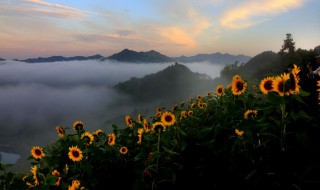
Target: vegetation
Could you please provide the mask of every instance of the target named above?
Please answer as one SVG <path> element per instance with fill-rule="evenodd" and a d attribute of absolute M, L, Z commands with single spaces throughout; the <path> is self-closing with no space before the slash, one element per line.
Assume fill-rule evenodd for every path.
<path fill-rule="evenodd" d="M 112 133 L 106 133 L 101 129 L 91 132 L 87 131 L 84 121 L 76 121 L 70 126 L 56 126 L 58 140 L 44 147 L 37 146 L 30 148 L 30 159 L 32 163 L 29 172 L 16 174 L 11 172 L 7 172 L 8 165 L 0 164 L 1 173 L 0 184 L 1 189 L 165 189 L 304 189 L 313 189 L 320 186 L 320 140 L 318 136 L 320 131 L 319 102 L 310 109 L 310 93 L 302 88 L 301 68 L 295 63 L 293 71 L 265 75 L 256 83 L 245 79 L 239 74 L 244 65 L 238 67 L 235 63 L 231 71 L 232 75 L 228 84 L 224 85 L 218 85 L 206 94 L 199 94 L 170 107 L 158 107 L 151 116 L 139 114 L 135 119 L 129 114 L 123 119 L 127 126 L 121 129 L 114 125 Z M 316 81 L 316 88 L 320 93 L 320 81 Z"/>

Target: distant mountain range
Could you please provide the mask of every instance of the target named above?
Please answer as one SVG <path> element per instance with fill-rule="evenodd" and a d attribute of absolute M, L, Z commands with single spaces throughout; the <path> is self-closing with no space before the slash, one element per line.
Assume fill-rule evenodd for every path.
<path fill-rule="evenodd" d="M 76 56 L 72 57 L 54 56 L 43 58 L 44 57 L 32 58 L 21 60 L 15 59 L 16 61 L 20 61 L 30 63 L 50 62 L 65 61 L 71 61 L 94 60 L 99 60 L 101 61 L 112 60 L 120 62 L 135 63 L 156 63 L 179 62 L 186 63 L 193 62 L 209 62 L 213 63 L 226 64 L 226 65 L 236 63 L 234 62 L 244 63 L 248 62 L 251 58 L 250 56 L 242 55 L 232 55 L 227 53 L 223 54 L 218 52 L 210 54 L 198 54 L 193 56 L 189 56 L 171 57 L 164 55 L 154 50 L 152 50 L 145 52 L 141 51 L 139 52 L 127 49 L 125 49 L 108 57 L 104 57 L 98 54 L 91 56 Z M 5 59 L 0 59 L 0 61 Z"/>
<path fill-rule="evenodd" d="M 29 63 L 49 62 L 66 61 L 75 61 L 92 60 L 98 60 L 103 58 L 103 56 L 96 54 L 97 55 L 89 56 L 79 56 L 69 57 L 57 56 L 53 56 L 45 58 L 40 57 L 38 58 L 33 58 L 22 60 L 18 60 L 16 61 L 21 61 Z"/>
<path fill-rule="evenodd" d="M 4 61 L 5 59 L 0 58 L 0 61 Z"/>
<path fill-rule="evenodd" d="M 206 61 L 208 62 L 217 63 L 232 64 L 236 62 L 243 63 L 244 63 L 248 62 L 251 58 L 250 56 L 242 55 L 232 55 L 227 53 L 223 54 L 222 54 L 219 52 L 215 53 L 209 54 L 199 54 L 192 56 L 186 57 L 188 56 L 183 56 L 172 58 L 175 60 L 179 62 L 186 62 L 184 63 L 191 62 L 202 62 Z"/>

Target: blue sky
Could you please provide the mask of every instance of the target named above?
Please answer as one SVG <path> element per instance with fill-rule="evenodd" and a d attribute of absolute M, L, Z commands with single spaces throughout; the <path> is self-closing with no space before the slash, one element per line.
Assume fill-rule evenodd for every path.
<path fill-rule="evenodd" d="M 18 58 L 45 57 L 55 55 L 71 56 L 100 54 L 104 56 L 108 56 L 127 48 L 137 51 L 144 51 L 155 50 L 168 56 L 193 55 L 200 53 L 213 53 L 217 52 L 235 54 L 242 54 L 252 56 L 268 50 L 278 52 L 282 45 L 287 33 L 291 33 L 296 44 L 296 47 L 309 50 L 320 44 L 320 0 L 314 0 L 183 0 L 66 0 L 0 0 L 0 57 L 8 59 Z"/>

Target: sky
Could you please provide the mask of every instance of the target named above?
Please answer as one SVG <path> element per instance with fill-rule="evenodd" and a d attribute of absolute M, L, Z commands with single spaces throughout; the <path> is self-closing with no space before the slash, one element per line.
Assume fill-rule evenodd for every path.
<path fill-rule="evenodd" d="M 54 55 L 71 56 L 81 55 L 86 56 L 97 54 L 104 56 L 109 56 L 126 48 L 137 51 L 145 51 L 154 50 L 171 57 L 184 55 L 189 56 L 201 53 L 228 53 L 236 55 L 240 54 L 254 56 L 264 51 L 272 51 L 276 52 L 280 50 L 287 33 L 292 34 L 296 47 L 309 50 L 320 45 L 320 0 L 314 0 L 187 0 L 93 0 L 0 0 L 0 58 L 9 59 L 22 59 L 38 57 L 46 57 Z"/>

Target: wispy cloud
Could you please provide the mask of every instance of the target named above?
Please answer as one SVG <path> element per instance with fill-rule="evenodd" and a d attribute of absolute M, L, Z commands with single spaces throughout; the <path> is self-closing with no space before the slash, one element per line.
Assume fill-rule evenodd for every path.
<path fill-rule="evenodd" d="M 252 0 L 241 4 L 229 10 L 224 14 L 220 20 L 221 24 L 225 27 L 235 29 L 240 29 L 244 28 L 249 27 L 258 23 L 260 23 L 268 19 L 272 16 L 278 15 L 288 11 L 295 8 L 301 7 L 305 1 L 305 0 L 262 0 L 258 1 Z"/>
<path fill-rule="evenodd" d="M 26 15 L 30 16 L 31 15 L 37 15 L 53 17 L 60 18 L 64 18 L 71 19 L 80 18 L 84 16 L 84 13 L 80 10 L 71 7 L 58 4 L 51 3 L 40 0 L 19 0 L 9 1 L 5 0 L 1 2 L 0 1 L 1 8 L 4 13 L 8 15 L 8 14 L 14 16 L 13 12 L 18 13 L 17 16 Z"/>

